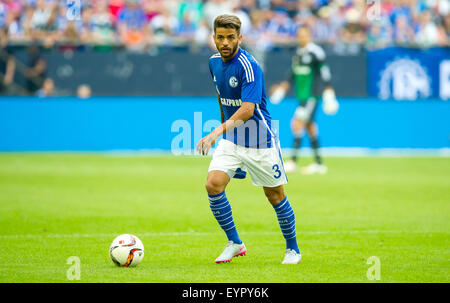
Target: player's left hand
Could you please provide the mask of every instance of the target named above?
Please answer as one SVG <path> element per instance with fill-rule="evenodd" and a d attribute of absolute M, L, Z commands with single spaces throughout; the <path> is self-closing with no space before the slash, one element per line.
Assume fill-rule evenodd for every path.
<path fill-rule="evenodd" d="M 324 90 L 323 95 L 323 108 L 324 112 L 328 115 L 335 115 L 339 109 L 339 104 L 337 100 L 336 101 L 336 96 L 334 91 L 332 87 L 328 87 Z"/>
<path fill-rule="evenodd" d="M 210 149 L 215 143 L 217 140 L 218 136 L 213 132 L 210 133 L 210 134 L 205 137 L 201 139 L 197 145 L 196 150 L 197 150 L 199 154 L 206 155 L 207 155 Z"/>

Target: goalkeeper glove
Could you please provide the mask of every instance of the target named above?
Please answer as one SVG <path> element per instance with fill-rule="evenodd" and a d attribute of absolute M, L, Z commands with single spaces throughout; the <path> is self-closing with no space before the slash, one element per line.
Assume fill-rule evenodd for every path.
<path fill-rule="evenodd" d="M 323 100 L 323 108 L 324 112 L 328 115 L 332 115 L 336 114 L 339 108 L 339 103 L 337 102 L 334 90 L 331 88 L 326 88 L 324 91 L 322 96 Z"/>
<path fill-rule="evenodd" d="M 279 104 L 283 99 L 285 97 L 286 91 L 284 88 L 280 87 L 277 87 L 272 94 L 269 99 L 272 104 Z"/>

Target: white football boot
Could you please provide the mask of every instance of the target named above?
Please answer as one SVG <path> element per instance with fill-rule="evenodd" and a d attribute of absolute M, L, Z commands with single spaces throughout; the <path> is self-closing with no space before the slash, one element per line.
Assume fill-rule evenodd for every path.
<path fill-rule="evenodd" d="M 282 264 L 299 264 L 301 261 L 301 254 L 292 249 L 286 249 L 285 257 L 283 261 L 282 260 Z"/>
<path fill-rule="evenodd" d="M 247 251 L 245 246 L 244 243 L 240 244 L 237 244 L 232 241 L 229 241 L 226 246 L 224 250 L 220 256 L 216 258 L 215 263 L 226 263 L 231 261 L 233 257 L 243 256 L 245 255 Z"/>
<path fill-rule="evenodd" d="M 327 173 L 328 170 L 326 166 L 322 164 L 314 163 L 311 164 L 301 169 L 301 173 L 305 175 L 319 174 L 323 174 Z"/>
<path fill-rule="evenodd" d="M 291 173 L 295 171 L 297 166 L 295 161 L 291 160 L 289 160 L 284 163 L 284 168 L 286 172 L 287 173 Z"/>

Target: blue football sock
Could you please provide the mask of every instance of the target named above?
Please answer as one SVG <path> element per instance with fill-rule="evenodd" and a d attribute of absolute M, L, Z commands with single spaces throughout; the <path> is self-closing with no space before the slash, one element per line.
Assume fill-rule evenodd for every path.
<path fill-rule="evenodd" d="M 295 217 L 294 212 L 286 196 L 280 203 L 274 206 L 282 233 L 286 241 L 286 249 L 292 249 L 299 253 L 299 249 L 297 244 L 295 226 Z"/>
<path fill-rule="evenodd" d="M 237 244 L 242 244 L 242 242 L 238 235 L 237 231 L 232 215 L 232 211 L 231 206 L 225 194 L 225 191 L 215 195 L 207 195 L 210 203 L 210 207 L 213 214 L 221 227 L 225 232 L 227 236 L 229 241 L 232 241 Z"/>

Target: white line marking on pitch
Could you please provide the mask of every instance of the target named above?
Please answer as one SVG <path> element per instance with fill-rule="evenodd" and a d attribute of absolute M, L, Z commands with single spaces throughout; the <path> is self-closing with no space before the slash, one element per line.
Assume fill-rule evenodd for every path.
<path fill-rule="evenodd" d="M 309 231 L 297 232 L 298 237 L 305 235 L 332 234 L 370 234 L 385 233 L 389 234 L 410 233 L 418 234 L 433 233 L 448 233 L 441 231 L 412 231 L 390 230 L 337 230 L 333 231 Z M 88 234 L 80 234 L 76 233 L 72 234 L 27 234 L 5 235 L 0 235 L 0 239 L 34 238 L 84 238 L 113 237 L 117 236 L 120 232 L 115 234 L 110 233 Z M 218 232 L 145 232 L 143 233 L 136 233 L 139 237 L 164 236 L 214 236 L 218 234 Z M 239 232 L 244 235 L 249 235 L 253 234 L 258 235 L 268 235 L 279 234 L 279 231 L 275 232 Z"/>

